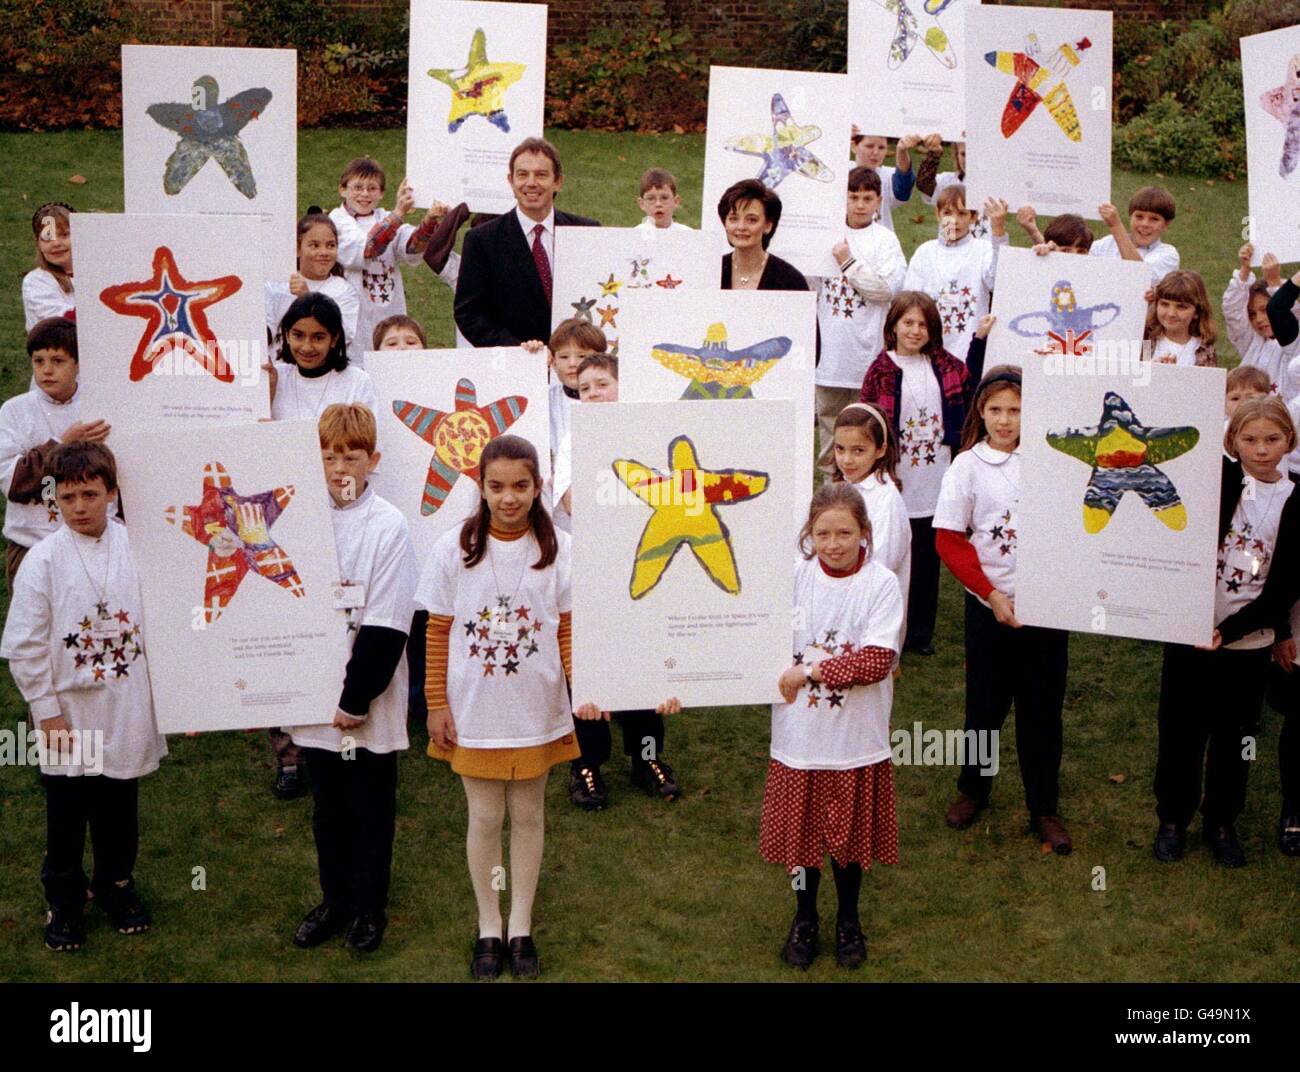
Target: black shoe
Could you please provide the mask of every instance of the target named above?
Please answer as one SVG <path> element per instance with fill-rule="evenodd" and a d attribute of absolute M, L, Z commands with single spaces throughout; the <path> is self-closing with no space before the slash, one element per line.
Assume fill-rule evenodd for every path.
<path fill-rule="evenodd" d="M 653 759 L 648 761 L 634 760 L 631 777 L 633 784 L 643 789 L 650 795 L 669 801 L 675 801 L 681 794 L 681 787 L 675 778 L 672 768 L 663 759 Z"/>
<path fill-rule="evenodd" d="M 904 647 L 904 652 L 911 652 L 925 657 L 929 657 L 935 655 L 935 649 L 931 641 L 927 641 L 922 643 L 907 643 Z"/>
<path fill-rule="evenodd" d="M 85 922 L 83 913 L 71 913 L 50 907 L 47 912 L 44 936 L 46 948 L 56 952 L 78 951 L 85 942 Z"/>
<path fill-rule="evenodd" d="M 817 952 L 819 929 L 817 920 L 805 920 L 796 916 L 792 923 L 781 957 L 783 961 L 791 966 L 805 971 L 810 967 Z"/>
<path fill-rule="evenodd" d="M 479 980 L 494 979 L 501 975 L 504 966 L 505 946 L 500 938 L 480 938 L 475 942 L 470 968 L 472 977 Z"/>
<path fill-rule="evenodd" d="M 281 800 L 292 800 L 302 795 L 305 790 L 305 785 L 298 768 L 294 767 L 279 768 L 272 790 L 274 795 Z"/>
<path fill-rule="evenodd" d="M 342 931 L 347 925 L 352 916 L 344 910 L 324 903 L 311 910 L 298 927 L 293 937 L 293 943 L 300 948 L 314 948 Z"/>
<path fill-rule="evenodd" d="M 1246 866 L 1246 859 L 1238 839 L 1235 829 L 1231 824 L 1223 825 L 1206 826 L 1203 831 L 1203 839 L 1211 849 L 1216 862 L 1225 867 L 1240 868 Z"/>
<path fill-rule="evenodd" d="M 533 939 L 529 935 L 510 938 L 508 945 L 510 964 L 512 975 L 518 978 L 537 978 L 540 973 L 539 957 Z"/>
<path fill-rule="evenodd" d="M 140 934 L 149 930 L 152 922 L 151 917 L 135 888 L 133 881 L 129 880 L 125 885 L 115 886 L 96 901 L 107 911 L 112 927 L 122 934 L 129 935 Z"/>
<path fill-rule="evenodd" d="M 860 923 L 856 921 L 837 921 L 836 936 L 837 942 L 836 961 L 838 966 L 849 969 L 857 969 L 867 960 L 867 945 L 861 930 Z"/>
<path fill-rule="evenodd" d="M 382 941 L 387 921 L 384 913 L 371 913 L 363 912 L 356 916 L 349 926 L 345 940 L 345 946 L 350 950 L 367 953 L 377 950 Z"/>
<path fill-rule="evenodd" d="M 1279 849 L 1284 855 L 1293 856 L 1300 856 L 1300 815 L 1288 814 L 1281 817 L 1278 824 L 1277 844 Z"/>
<path fill-rule="evenodd" d="M 603 809 L 607 803 L 607 791 L 599 767 L 584 766 L 571 768 L 569 782 L 569 798 L 573 804 L 584 810 L 591 811 Z"/>
<path fill-rule="evenodd" d="M 1156 833 L 1153 846 L 1153 853 L 1156 859 L 1165 863 L 1178 861 L 1183 857 L 1186 846 L 1186 832 L 1184 828 L 1172 823 L 1161 823 Z"/>

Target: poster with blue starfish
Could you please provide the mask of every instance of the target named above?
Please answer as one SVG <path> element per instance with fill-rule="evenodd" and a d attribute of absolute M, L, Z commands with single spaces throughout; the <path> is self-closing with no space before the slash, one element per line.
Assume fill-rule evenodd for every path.
<path fill-rule="evenodd" d="M 1212 633 L 1218 544 L 1218 509 L 1222 463 L 1224 370 L 1143 363 L 1125 373 L 1105 371 L 1089 358 L 1067 355 L 1058 364 L 1031 360 L 1024 364 L 1014 602 L 1017 617 L 1023 624 L 1187 644 L 1207 644 Z"/>
<path fill-rule="evenodd" d="M 1248 164 L 1249 206 L 1256 265 L 1265 252 L 1274 252 L 1285 264 L 1300 257 L 1300 222 L 1293 208 L 1300 193 L 1300 25 L 1240 38 Z"/>
<path fill-rule="evenodd" d="M 293 237 L 297 214 L 297 63 L 295 50 L 126 45 L 122 46 L 122 112 L 125 209 L 129 213 L 244 214 L 260 222 L 267 232 L 263 248 L 267 278 L 286 278 L 295 269 Z"/>
<path fill-rule="evenodd" d="M 477 0 L 412 0 L 410 7 L 406 172 L 419 207 L 427 207 L 434 199 L 453 205 L 465 200 L 472 211 L 503 212 L 515 205 L 507 179 L 509 153 L 524 138 L 542 135 L 545 89 L 547 6 L 542 4 L 500 3 Z"/>
<path fill-rule="evenodd" d="M 77 251 L 78 329 L 96 344 L 82 346 L 79 380 L 82 399 L 100 413 L 111 414 L 114 433 L 210 422 L 250 422 L 269 416 L 269 395 L 261 365 L 265 362 L 262 239 L 263 225 L 249 216 L 128 215 L 75 213 L 70 223 Z"/>
<path fill-rule="evenodd" d="M 795 540 L 789 522 L 796 498 L 796 409 L 790 401 L 679 401 L 581 405 L 573 412 L 573 572 L 585 580 L 573 590 L 574 694 L 610 710 L 652 707 L 673 695 L 689 706 L 774 701 L 776 680 L 764 668 L 788 662 Z"/>
<path fill-rule="evenodd" d="M 721 401 L 737 403 L 750 399 L 793 401 L 798 415 L 794 429 L 796 492 L 795 532 L 804 521 L 807 498 L 811 494 L 814 466 L 816 297 L 811 293 L 697 290 L 662 295 L 638 290 L 624 300 L 625 331 L 620 340 L 620 401 Z"/>
<path fill-rule="evenodd" d="M 1150 285 L 1150 273 L 1142 263 L 1056 252 L 1041 256 L 1028 249 L 1005 247 L 999 253 L 992 310 L 996 320 L 989 335 L 986 367 L 1001 363 L 1019 365 L 1035 361 L 1058 365 L 1062 356 L 1093 358 L 1106 367 L 1111 358 L 1137 358 L 1144 331 L 1147 306 L 1144 293 Z"/>
<path fill-rule="evenodd" d="M 612 352 L 617 354 L 627 318 L 622 314 L 625 301 L 632 293 L 669 294 L 684 290 L 717 287 L 720 262 L 699 230 L 660 230 L 643 226 L 631 228 L 597 227 L 568 227 L 557 230 L 552 296 L 552 327 L 569 318 L 578 318 L 601 328 Z"/>
<path fill-rule="evenodd" d="M 853 84 L 854 120 L 864 132 L 892 137 L 937 131 L 946 142 L 962 139 L 965 109 L 964 45 L 966 12 L 980 0 L 848 0 L 848 71 Z"/>
<path fill-rule="evenodd" d="M 123 499 L 131 503 L 127 525 L 140 579 L 150 678 L 161 733 L 222 730 L 330 722 L 336 709 L 348 653 L 347 609 L 336 607 L 334 592 L 340 581 L 329 496 L 321 474 L 318 431 L 313 420 L 157 430 L 124 435 L 114 426 L 113 439 Z"/>
<path fill-rule="evenodd" d="M 702 228 L 717 256 L 729 251 L 723 224 L 712 209 L 729 186 L 742 179 L 756 179 L 780 196 L 783 208 L 782 217 L 769 249 L 807 274 L 816 274 L 843 230 L 846 201 L 847 151 L 851 129 L 851 87 L 848 75 L 717 66 L 710 68 L 703 193 Z"/>

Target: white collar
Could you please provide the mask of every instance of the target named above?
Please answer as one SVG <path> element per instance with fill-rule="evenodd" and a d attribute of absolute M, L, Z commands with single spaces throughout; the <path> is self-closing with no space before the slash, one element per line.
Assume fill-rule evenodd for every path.
<path fill-rule="evenodd" d="M 536 221 L 527 216 L 520 207 L 516 206 L 516 217 L 526 238 L 531 239 L 539 222 L 544 227 L 546 234 L 553 234 L 555 226 L 555 211 L 553 206 L 543 221 Z"/>
<path fill-rule="evenodd" d="M 363 504 L 372 501 L 375 495 L 372 483 L 367 480 L 365 488 L 362 494 L 353 501 L 342 506 L 337 505 L 331 495 L 329 500 L 331 508 L 340 512 L 346 512 L 355 509 Z"/>
<path fill-rule="evenodd" d="M 38 386 L 36 389 L 39 401 L 51 407 L 59 408 L 68 406 L 78 399 L 80 387 L 79 379 L 72 395 L 66 400 L 61 402 L 52 398 L 47 394 Z"/>
<path fill-rule="evenodd" d="M 1012 452 L 1000 451 L 990 445 L 987 439 L 983 439 L 972 448 L 976 456 L 988 464 L 999 466 L 1004 464 L 1013 457 L 1019 456 L 1020 452 L 1019 444 Z"/>
<path fill-rule="evenodd" d="M 73 529 L 64 522 L 62 527 L 68 532 L 69 538 L 85 547 L 92 549 L 102 545 L 107 546 L 111 541 L 113 527 L 115 523 L 110 516 L 103 532 L 97 538 L 80 533 Z"/>

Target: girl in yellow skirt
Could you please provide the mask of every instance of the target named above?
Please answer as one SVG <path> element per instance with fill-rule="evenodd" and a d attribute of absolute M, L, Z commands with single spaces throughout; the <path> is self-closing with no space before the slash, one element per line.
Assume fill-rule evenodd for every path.
<path fill-rule="evenodd" d="M 508 435 L 490 441 L 480 459 L 482 498 L 479 510 L 438 542 L 420 580 L 415 602 L 428 612 L 426 692 L 430 757 L 447 760 L 463 782 L 468 804 L 467 857 L 480 920 L 470 973 L 480 979 L 501 975 L 507 951 L 514 976 L 535 978 L 539 973 L 538 953 L 531 936 L 532 910 L 542 860 L 544 790 L 550 767 L 579 756 L 567 683 L 570 672 L 570 544 L 568 534 L 556 530 L 540 497 L 542 488 L 537 452 L 525 439 Z M 511 905 L 507 931 L 503 932 L 499 893 L 502 864 L 502 829 L 507 808 L 510 815 Z"/>

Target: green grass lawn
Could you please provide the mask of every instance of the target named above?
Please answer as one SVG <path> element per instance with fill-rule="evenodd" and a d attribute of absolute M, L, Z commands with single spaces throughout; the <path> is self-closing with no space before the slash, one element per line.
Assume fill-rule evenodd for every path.
<path fill-rule="evenodd" d="M 1295 921 L 1300 910 L 1300 862 L 1280 857 L 1271 840 L 1279 803 L 1276 762 L 1277 715 L 1266 713 L 1246 812 L 1238 825 L 1250 865 L 1237 873 L 1216 868 L 1198 842 L 1181 865 L 1162 867 L 1151 858 L 1158 645 L 1076 634 L 1067 695 L 1061 809 L 1077 846 L 1071 857 L 1046 856 L 1028 834 L 1009 722 L 993 806 L 972 829 L 956 834 L 942 824 L 956 771 L 905 766 L 897 768 L 901 864 L 872 869 L 861 897 L 871 960 L 855 977 L 839 971 L 824 953 L 809 980 L 1240 981 L 1300 978 Z M 137 939 L 116 936 L 97 915 L 81 954 L 55 957 L 40 944 L 43 798 L 33 769 L 0 767 L 0 978 L 14 980 L 457 980 L 465 977 L 476 917 L 464 857 L 464 797 L 448 768 L 424 758 L 421 729 L 401 765 L 391 924 L 381 952 L 361 960 L 334 946 L 303 953 L 288 938 L 318 894 L 308 801 L 275 802 L 269 746 L 261 732 L 170 739 L 170 760 L 141 786 L 142 852 L 136 875 L 156 917 L 153 933 Z M 605 813 L 581 814 L 567 803 L 562 769 L 550 778 L 546 856 L 535 919 L 546 978 L 553 980 L 781 980 L 793 977 L 776 959 L 794 904 L 784 872 L 758 858 L 757 836 L 768 743 L 767 708 L 692 710 L 669 721 L 666 752 L 687 790 L 674 806 L 653 802 L 631 787 L 617 760 L 605 768 L 613 802 Z M 121 209 L 121 140 L 115 132 L 0 136 L 16 196 L 0 203 L 0 265 L 7 283 L 0 301 L 4 398 L 28 382 L 18 285 L 31 260 L 29 217 L 34 206 L 52 197 L 102 212 Z M 667 166 L 680 178 L 686 223 L 699 223 L 702 141 L 697 137 L 617 136 L 555 131 L 567 168 L 563 206 L 619 226 L 637 222 L 636 178 L 649 165 Z M 1116 172 L 1113 200 L 1122 207 L 1136 187 L 1161 180 L 1177 195 L 1180 213 L 1169 235 L 1187 266 L 1203 273 L 1216 306 L 1240 245 L 1246 186 Z M 894 727 L 960 728 L 964 694 L 960 590 L 945 574 L 935 658 L 907 657 L 896 694 Z M 366 151 L 388 166 L 390 190 L 402 176 L 403 132 L 327 131 L 300 135 L 300 203 L 335 204 L 336 175 L 349 157 Z M 407 272 L 407 298 L 436 345 L 451 345 L 450 293 L 421 267 Z M 932 216 L 917 203 L 895 215 L 906 253 L 933 235 Z M 7 675 L 0 675 L 0 722 L 11 728 L 24 708 Z M 833 887 L 822 889 L 822 914 L 833 915 Z M 207 891 L 191 889 L 196 866 L 205 870 Z"/>

